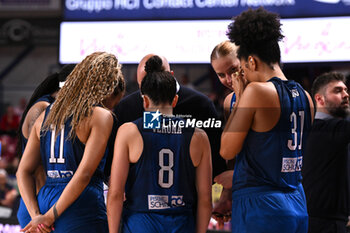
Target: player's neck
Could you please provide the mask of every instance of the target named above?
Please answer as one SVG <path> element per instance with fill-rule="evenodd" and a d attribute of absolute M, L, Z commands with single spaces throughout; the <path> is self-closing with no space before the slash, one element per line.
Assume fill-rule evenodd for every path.
<path fill-rule="evenodd" d="M 151 106 L 145 110 L 148 111 L 157 111 L 157 110 L 161 113 L 163 114 L 161 115 L 172 116 L 173 114 L 173 108 L 169 105 L 157 105 L 153 106 Z"/>
<path fill-rule="evenodd" d="M 272 78 L 273 77 L 277 77 L 283 80 L 287 80 L 287 79 L 283 73 L 278 63 L 272 64 L 273 65 L 268 65 L 264 63 L 261 68 L 261 69 L 260 73 L 262 74 L 260 78 L 261 83 L 262 82 L 265 82 Z"/>

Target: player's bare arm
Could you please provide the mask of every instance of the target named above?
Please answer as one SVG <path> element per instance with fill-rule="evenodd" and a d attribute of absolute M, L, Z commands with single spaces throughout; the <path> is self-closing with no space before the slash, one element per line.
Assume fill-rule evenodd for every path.
<path fill-rule="evenodd" d="M 91 118 L 87 119 L 85 124 L 81 124 L 88 127 L 82 127 L 76 130 L 77 137 L 85 144 L 85 148 L 83 157 L 75 174 L 64 190 L 61 196 L 51 209 L 41 216 L 36 216 L 41 221 L 32 220 L 23 230 L 33 229 L 37 228 L 36 222 L 44 222 L 44 226 L 51 226 L 58 217 L 76 200 L 88 184 L 100 161 L 103 156 L 112 127 L 113 123 L 113 119 L 110 112 L 100 107 L 95 107 L 92 114 Z"/>
<path fill-rule="evenodd" d="M 108 194 L 107 199 L 107 213 L 109 229 L 109 233 L 117 233 L 119 229 L 119 223 L 120 223 L 123 206 L 125 186 L 129 171 L 129 166 L 130 162 L 135 163 L 140 158 L 143 148 L 143 143 L 142 138 L 135 124 L 131 123 L 124 123 L 119 129 L 116 137 L 114 149 L 114 153 L 111 171 L 111 175 Z"/>
<path fill-rule="evenodd" d="M 211 153 L 210 147 L 209 140 L 206 134 L 203 130 L 199 129 L 195 129 L 195 133 L 193 135 L 190 146 L 190 153 L 193 164 L 196 168 L 196 185 L 198 202 L 197 205 L 197 210 L 196 233 L 205 233 L 207 230 L 208 224 L 211 216 L 212 208 L 211 192 L 212 178 Z"/>
<path fill-rule="evenodd" d="M 35 182 L 33 176 L 36 167 L 41 163 L 40 150 L 40 130 L 44 116 L 43 112 L 36 121 L 29 137 L 27 145 L 25 149 L 16 174 L 18 183 L 19 190 L 24 201 L 27 207 L 29 213 L 32 218 L 40 213 L 36 197 L 36 193 Z"/>
<path fill-rule="evenodd" d="M 223 158 L 228 159 L 232 159 L 240 152 L 247 134 L 250 129 L 261 132 L 269 130 L 276 124 L 279 118 L 280 111 L 279 106 L 280 106 L 277 93 L 272 83 L 262 83 L 252 82 L 246 87 L 238 104 L 234 109 L 229 118 L 221 138 L 221 144 L 220 153 Z M 264 124 L 256 125 L 257 119 L 259 119 L 259 122 L 264 122 Z"/>
<path fill-rule="evenodd" d="M 49 105 L 49 103 L 44 101 L 40 101 L 33 105 L 28 112 L 22 127 L 22 132 L 24 137 L 27 138 L 28 138 L 33 127 L 37 119 L 41 114 L 41 113 L 45 111 L 45 110 Z"/>

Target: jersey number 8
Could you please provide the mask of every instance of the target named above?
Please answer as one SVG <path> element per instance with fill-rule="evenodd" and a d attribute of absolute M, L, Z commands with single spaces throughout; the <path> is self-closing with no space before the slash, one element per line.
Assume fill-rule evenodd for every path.
<path fill-rule="evenodd" d="M 174 153 L 169 149 L 161 149 L 159 153 L 159 163 L 160 169 L 158 173 L 158 184 L 163 188 L 169 188 L 173 185 L 174 175 L 172 168 L 174 165 Z M 165 156 L 168 156 L 168 165 L 166 165 L 164 164 Z M 168 177 L 167 181 L 165 180 L 164 179 L 164 174 L 167 173 L 168 173 Z"/>

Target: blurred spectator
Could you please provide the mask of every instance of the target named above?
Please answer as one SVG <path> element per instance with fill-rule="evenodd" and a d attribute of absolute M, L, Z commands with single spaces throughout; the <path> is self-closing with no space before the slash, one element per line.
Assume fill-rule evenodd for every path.
<path fill-rule="evenodd" d="M 20 117 L 15 114 L 14 107 L 8 104 L 5 114 L 0 118 L 0 141 L 2 145 L 0 157 L 0 169 L 5 169 L 11 173 L 15 173 L 16 168 L 18 165 L 18 159 L 16 156 L 16 145 L 17 143 L 16 132 L 19 126 Z"/>
<path fill-rule="evenodd" d="M 17 139 L 16 137 L 5 134 L 0 135 L 1 148 L 0 159 L 0 169 L 5 169 L 11 174 L 15 174 L 15 171 L 18 165 L 18 159 L 16 155 L 16 149 Z"/>
<path fill-rule="evenodd" d="M 17 138 L 6 134 L 2 134 L 4 135 L 0 135 L 0 140 L 2 145 L 1 152 L 1 160 L 6 160 L 7 162 L 11 162 L 16 156 L 16 150 Z M 0 166 L 0 168 L 4 168 L 2 167 Z"/>
<path fill-rule="evenodd" d="M 14 111 L 17 116 L 21 117 L 26 107 L 27 103 L 27 102 L 26 98 L 22 97 L 19 102 L 17 106 L 14 107 Z"/>
<path fill-rule="evenodd" d="M 15 114 L 14 107 L 10 105 L 8 105 L 6 109 L 6 110 L 5 114 L 1 117 L 0 122 L 0 130 L 2 131 L 13 132 L 11 131 L 16 132 L 18 128 L 20 120 L 20 118 L 19 116 Z"/>
<path fill-rule="evenodd" d="M 8 183 L 8 180 L 7 173 L 4 169 L 0 169 L 0 205 L 3 206 L 7 207 L 12 208 L 18 195 L 18 194 L 17 190 Z"/>

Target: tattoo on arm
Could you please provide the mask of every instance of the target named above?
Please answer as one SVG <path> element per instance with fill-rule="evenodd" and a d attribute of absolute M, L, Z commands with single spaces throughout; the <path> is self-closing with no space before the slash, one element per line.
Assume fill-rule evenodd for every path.
<path fill-rule="evenodd" d="M 55 220 L 59 217 L 57 211 L 56 207 L 57 203 L 58 202 L 56 202 L 53 207 L 54 220 Z"/>
<path fill-rule="evenodd" d="M 28 121 L 28 132 L 29 132 L 28 137 L 29 139 L 30 133 L 31 131 L 35 123 L 35 122 L 42 112 L 42 110 L 40 109 L 36 111 L 31 116 Z"/>
<path fill-rule="evenodd" d="M 30 135 L 30 133 L 34 125 L 36 120 L 38 119 L 41 114 L 41 113 L 45 111 L 46 107 L 49 106 L 49 103 L 45 103 L 47 104 L 42 104 L 36 107 L 31 111 L 30 110 L 30 114 L 28 114 L 26 118 L 28 117 L 28 121 L 27 125 L 28 131 L 28 139 Z"/>

